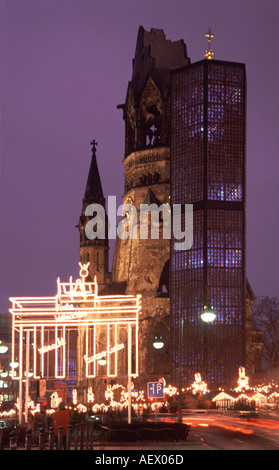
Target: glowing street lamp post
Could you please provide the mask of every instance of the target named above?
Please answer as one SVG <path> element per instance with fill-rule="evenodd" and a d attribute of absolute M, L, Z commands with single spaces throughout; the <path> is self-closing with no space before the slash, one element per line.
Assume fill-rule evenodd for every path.
<path fill-rule="evenodd" d="M 178 387 L 179 393 L 178 416 L 178 423 L 182 424 L 182 362 L 183 340 L 183 335 L 184 321 L 182 311 L 181 309 L 180 319 L 179 330 L 179 350 L 178 365 L 179 383 Z M 217 315 L 213 312 L 212 308 L 208 308 L 206 305 L 203 312 L 201 315 L 201 319 L 206 323 L 210 323 L 214 321 Z"/>
<path fill-rule="evenodd" d="M 8 347 L 1 339 L 0 341 L 0 354 L 4 354 L 8 351 Z"/>

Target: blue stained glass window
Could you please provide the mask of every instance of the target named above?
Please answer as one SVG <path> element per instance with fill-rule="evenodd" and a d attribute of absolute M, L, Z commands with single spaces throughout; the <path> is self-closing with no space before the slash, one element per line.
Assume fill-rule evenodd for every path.
<path fill-rule="evenodd" d="M 225 199 L 225 193 L 224 184 L 210 182 L 208 185 L 208 198 L 211 200 L 217 200 L 224 201 Z"/>
<path fill-rule="evenodd" d="M 236 202 L 241 202 L 243 198 L 243 194 L 242 185 L 234 183 L 229 183 L 209 182 L 208 187 L 208 198 L 211 200 L 227 201 Z"/>
<path fill-rule="evenodd" d="M 240 184 L 228 183 L 226 186 L 226 200 L 229 201 L 241 201 L 243 196 L 242 191 L 242 187 Z"/>
<path fill-rule="evenodd" d="M 226 267 L 240 267 L 242 262 L 242 252 L 241 250 L 237 250 L 229 249 L 225 251 L 225 259 Z"/>
<path fill-rule="evenodd" d="M 227 86 L 226 89 L 226 103 L 230 104 L 234 104 L 238 103 L 238 104 L 242 102 L 242 91 L 240 87 L 236 86 Z"/>
<path fill-rule="evenodd" d="M 242 251 L 237 249 L 225 249 L 227 250 L 219 249 L 214 248 L 216 249 L 209 248 L 208 251 L 208 266 L 217 267 L 240 267 L 242 262 Z"/>

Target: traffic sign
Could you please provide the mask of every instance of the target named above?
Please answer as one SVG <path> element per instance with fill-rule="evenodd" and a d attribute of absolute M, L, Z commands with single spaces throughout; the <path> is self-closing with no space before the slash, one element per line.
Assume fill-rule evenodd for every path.
<path fill-rule="evenodd" d="M 164 383 L 162 382 L 148 382 L 147 385 L 148 398 L 164 398 Z"/>

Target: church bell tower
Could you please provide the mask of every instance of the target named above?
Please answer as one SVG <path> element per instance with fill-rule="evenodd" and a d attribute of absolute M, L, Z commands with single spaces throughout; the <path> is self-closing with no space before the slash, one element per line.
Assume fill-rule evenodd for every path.
<path fill-rule="evenodd" d="M 78 226 L 80 234 L 80 263 L 85 264 L 90 263 L 89 268 L 89 275 L 88 280 L 93 280 L 96 274 L 99 289 L 99 293 L 105 288 L 108 274 L 108 233 L 107 229 L 108 225 L 107 220 L 107 216 L 105 206 L 105 200 L 102 187 L 101 180 L 97 163 L 96 152 L 97 142 L 92 139 L 92 154 L 90 167 L 82 205 L 82 210 Z M 103 208 L 104 217 L 100 217 L 88 237 L 88 233 L 86 229 L 91 218 L 92 221 L 92 216 L 96 215 L 96 211 L 93 212 L 87 209 L 93 204 L 97 204 Z M 105 236 L 102 238 L 94 235 L 93 230 L 99 233 L 102 232 Z M 98 230 L 98 224 L 104 224 L 103 230 Z"/>

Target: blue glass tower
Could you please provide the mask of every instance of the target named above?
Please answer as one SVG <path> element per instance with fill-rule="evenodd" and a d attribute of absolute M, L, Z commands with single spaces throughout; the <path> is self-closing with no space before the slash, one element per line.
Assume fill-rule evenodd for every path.
<path fill-rule="evenodd" d="M 181 339 L 183 381 L 190 382 L 199 371 L 208 383 L 216 386 L 230 383 L 236 377 L 239 365 L 245 365 L 245 310 L 246 288 L 245 247 L 245 190 L 246 172 L 245 155 L 246 125 L 246 73 L 244 64 L 210 60 L 203 60 L 173 72 L 171 87 L 171 133 L 171 204 L 193 204 L 193 244 L 191 249 L 186 251 L 176 251 L 172 242 L 170 261 L 170 304 L 172 356 L 174 363 L 178 361 L 177 345 Z M 212 324 L 205 325 L 200 318 L 205 305 L 213 308 L 216 318 Z M 179 334 L 181 324 L 183 328 L 183 336 Z M 177 378 L 177 368 L 172 373 Z"/>

